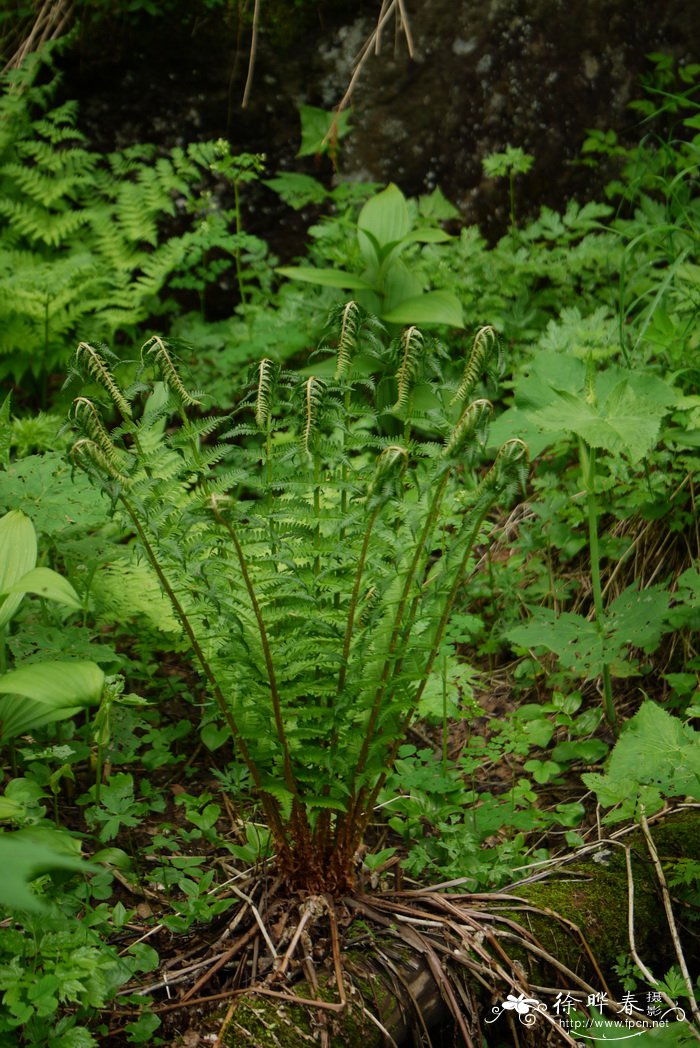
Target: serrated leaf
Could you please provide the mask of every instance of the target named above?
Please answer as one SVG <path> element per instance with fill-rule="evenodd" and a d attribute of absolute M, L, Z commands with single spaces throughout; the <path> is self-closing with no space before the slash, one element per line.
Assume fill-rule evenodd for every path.
<path fill-rule="evenodd" d="M 582 675 L 586 675 L 599 672 L 603 659 L 603 637 L 594 624 L 575 614 L 565 612 L 558 615 L 549 609 L 539 608 L 534 610 L 532 619 L 528 622 L 508 630 L 505 636 L 513 643 L 535 649 L 544 648 L 555 653 L 563 667 Z"/>
<path fill-rule="evenodd" d="M 656 443 L 663 413 L 653 402 L 638 396 L 623 381 L 612 392 L 603 410 L 589 403 L 581 396 L 565 390 L 557 390 L 551 404 L 533 413 L 533 421 L 544 430 L 567 431 L 579 436 L 592 447 L 606 450 L 612 453 L 625 451 L 633 462 L 642 459 Z"/>
<path fill-rule="evenodd" d="M 606 611 L 605 633 L 610 638 L 606 643 L 607 647 L 619 647 L 621 643 L 640 648 L 646 652 L 654 651 L 662 635 L 671 629 L 666 620 L 671 595 L 660 586 L 653 586 L 640 591 L 634 587 L 630 587 L 624 591 L 611 603 Z"/>
<path fill-rule="evenodd" d="M 584 782 L 598 794 L 599 802 L 608 806 L 624 802 L 626 812 L 637 802 L 658 807 L 662 797 L 690 796 L 698 801 L 700 794 L 700 734 L 650 700 L 646 700 L 637 713 L 626 725 L 612 752 L 606 775 L 583 775 Z"/>

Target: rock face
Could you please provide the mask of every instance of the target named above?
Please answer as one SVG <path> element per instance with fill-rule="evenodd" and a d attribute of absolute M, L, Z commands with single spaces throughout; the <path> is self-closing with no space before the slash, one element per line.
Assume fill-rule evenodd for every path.
<path fill-rule="evenodd" d="M 464 218 L 498 232 L 506 223 L 507 192 L 482 176 L 481 158 L 510 144 L 535 155 L 535 165 L 520 183 L 520 197 L 533 212 L 543 203 L 559 207 L 568 196 L 596 193 L 608 175 L 576 162 L 587 128 L 611 129 L 639 140 L 638 117 L 626 107 L 640 92 L 639 77 L 652 67 L 645 55 L 663 51 L 686 63 L 700 58 L 700 5 L 683 0 L 467 0 L 404 0 L 415 44 L 414 58 L 408 56 L 404 38 L 391 21 L 384 32 L 380 54 L 372 55 L 361 73 L 353 98 L 353 132 L 343 143 L 340 161 L 343 176 L 398 182 L 407 194 L 440 187 L 459 206 Z M 252 101 L 248 111 L 239 110 L 247 66 L 248 27 L 237 27 L 233 3 L 228 22 L 220 7 L 191 19 L 162 18 L 88 28 L 81 37 L 81 53 L 70 68 L 69 89 L 79 95 L 93 139 L 107 147 L 155 137 L 169 145 L 178 139 L 229 136 L 236 150 L 267 151 L 272 166 L 304 167 L 293 157 L 299 141 L 297 106 L 300 102 L 331 108 L 339 102 L 350 78 L 354 57 L 376 24 L 380 0 L 307 0 L 299 6 L 288 0 L 265 0 Z"/>
<path fill-rule="evenodd" d="M 392 26 L 385 33 L 383 51 L 366 65 L 354 95 L 354 133 L 343 155 L 343 170 L 364 172 L 381 181 L 393 178 L 411 193 L 440 185 L 468 220 L 482 220 L 488 212 L 505 223 L 506 194 L 482 178 L 481 159 L 490 151 L 501 151 L 509 143 L 535 155 L 536 163 L 522 186 L 530 204 L 557 206 L 569 195 L 596 188 L 596 174 L 576 163 L 587 128 L 632 132 L 638 119 L 626 106 L 640 92 L 639 77 L 651 68 L 647 53 L 667 52 L 683 63 L 700 58 L 700 7 L 681 0 L 589 0 L 584 4 L 561 0 L 413 0 L 407 4 L 415 46 L 414 60 L 409 59 L 402 36 L 394 53 Z M 342 68 L 345 42 L 370 33 L 374 21 L 367 14 L 341 31 L 335 50 L 321 52 L 330 69 Z M 326 73 L 323 81 L 325 102 L 328 98 Z"/>

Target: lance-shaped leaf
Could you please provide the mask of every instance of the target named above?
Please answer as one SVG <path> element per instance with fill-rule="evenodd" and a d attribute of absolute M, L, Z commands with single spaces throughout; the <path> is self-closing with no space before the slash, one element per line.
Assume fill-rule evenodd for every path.
<path fill-rule="evenodd" d="M 373 285 L 357 274 L 349 273 L 345 271 L 328 268 L 305 266 L 292 266 L 290 267 L 278 267 L 277 272 L 291 279 L 323 286 L 353 290 L 373 290 Z"/>
<path fill-rule="evenodd" d="M 15 737 L 43 725 L 73 716 L 85 707 L 99 703 L 104 683 L 104 673 L 96 663 L 88 661 L 68 662 L 48 662 L 31 664 L 9 672 L 0 678 L 0 742 Z"/>

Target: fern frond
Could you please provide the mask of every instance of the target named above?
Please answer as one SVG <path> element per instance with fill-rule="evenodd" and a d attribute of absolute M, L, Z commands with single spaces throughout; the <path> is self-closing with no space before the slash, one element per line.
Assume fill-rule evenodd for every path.
<path fill-rule="evenodd" d="M 106 475 L 126 487 L 130 482 L 130 478 L 123 474 L 112 460 L 95 441 L 89 438 L 83 438 L 75 442 L 70 452 L 71 459 L 85 470 L 91 463 L 102 476 Z"/>
<path fill-rule="evenodd" d="M 159 336 L 154 336 L 143 345 L 141 352 L 143 358 L 152 355 L 157 368 L 163 382 L 176 396 L 184 406 L 199 406 L 201 402 L 188 392 L 181 379 L 164 340 Z"/>
<path fill-rule="evenodd" d="M 131 408 L 122 391 L 102 356 L 89 343 L 81 342 L 76 349 L 75 359 L 78 364 L 84 364 L 90 376 L 104 388 L 124 418 L 131 419 L 132 413 Z"/>
<path fill-rule="evenodd" d="M 119 453 L 109 434 L 105 428 L 101 418 L 94 404 L 89 398 L 80 396 L 74 400 L 71 411 L 71 418 L 101 450 L 106 458 L 115 469 L 119 470 Z"/>
<path fill-rule="evenodd" d="M 499 451 L 490 469 L 479 485 L 477 491 L 477 496 L 484 492 L 497 491 L 507 497 L 511 497 L 519 490 L 523 488 L 527 477 L 528 457 L 528 447 L 522 440 L 515 438 L 506 442 Z"/>
<path fill-rule="evenodd" d="M 470 396 L 481 376 L 489 365 L 494 355 L 498 356 L 499 348 L 498 337 L 493 327 L 485 326 L 477 331 L 471 350 L 466 362 L 461 382 L 451 402 L 463 402 Z"/>
<path fill-rule="evenodd" d="M 268 358 L 263 358 L 258 365 L 257 371 L 258 375 L 255 405 L 255 417 L 258 428 L 262 431 L 266 430 L 270 417 L 272 393 L 279 368 L 275 362 Z"/>
<path fill-rule="evenodd" d="M 424 346 L 424 337 L 415 326 L 411 326 L 402 333 L 400 341 L 401 347 L 401 362 L 396 375 L 397 387 L 397 400 L 393 410 L 397 412 L 404 412 L 408 407 L 411 390 L 417 374 L 420 360 Z"/>
<path fill-rule="evenodd" d="M 311 455 L 311 442 L 317 422 L 318 411 L 320 406 L 325 384 L 322 379 L 312 376 L 304 383 L 304 391 L 305 413 L 303 436 L 303 447 L 307 455 Z"/>
<path fill-rule="evenodd" d="M 346 377 L 351 364 L 352 356 L 357 347 L 358 333 L 361 315 L 359 306 L 356 302 L 350 301 L 342 309 L 340 316 L 340 329 L 338 337 L 338 342 L 335 377 L 336 381 Z"/>
<path fill-rule="evenodd" d="M 455 426 L 447 444 L 444 449 L 445 457 L 453 457 L 459 454 L 470 440 L 475 437 L 480 442 L 484 442 L 489 418 L 493 410 L 491 402 L 485 399 L 479 399 L 466 408 Z"/>

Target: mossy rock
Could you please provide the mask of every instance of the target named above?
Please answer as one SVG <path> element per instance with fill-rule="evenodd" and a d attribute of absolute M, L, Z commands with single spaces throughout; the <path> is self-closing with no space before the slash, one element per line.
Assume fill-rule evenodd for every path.
<path fill-rule="evenodd" d="M 319 1043 L 318 1031 L 325 1025 L 330 1035 L 330 1048 L 379 1048 L 381 1039 L 378 1028 L 367 1019 L 359 1005 L 352 1004 L 341 1013 L 295 1005 L 283 1000 L 251 995 L 242 999 L 235 1011 L 224 1035 L 223 1044 L 229 1048 L 308 1048 Z M 301 984 L 293 988 L 303 997 L 311 993 L 307 984 Z"/>
<path fill-rule="evenodd" d="M 602 842 L 600 850 L 584 860 L 558 867 L 556 874 L 515 888 L 512 893 L 530 907 L 524 911 L 516 905 L 505 914 L 530 932 L 542 948 L 584 979 L 597 981 L 580 937 L 555 915 L 579 929 L 602 971 L 608 977 L 619 955 L 629 953 L 628 922 L 628 885 L 624 848 Z M 351 1006 L 341 1014 L 292 1004 L 280 999 L 253 995 L 243 998 L 234 1012 L 222 1042 L 230 1048 L 304 1048 L 319 1043 L 319 1027 L 325 1022 L 332 1048 L 379 1048 L 384 1043 L 378 1027 L 367 1018 L 366 1009 L 380 1014 L 399 1043 L 406 1032 L 400 1005 L 381 981 L 368 979 L 354 979 Z M 662 972 L 675 963 L 655 873 L 641 833 L 637 831 L 624 838 L 624 844 L 631 849 L 634 890 L 635 940 L 640 953 L 653 970 Z M 700 813 L 692 809 L 661 821 L 652 827 L 654 841 L 662 862 L 669 870 L 678 858 L 700 860 Z M 522 964 L 532 982 L 547 980 L 546 967 L 524 951 L 507 947 L 513 962 Z M 337 1001 L 336 988 L 328 982 L 320 985 L 324 999 Z M 294 985 L 294 993 L 307 998 L 312 995 L 307 984 Z"/>

